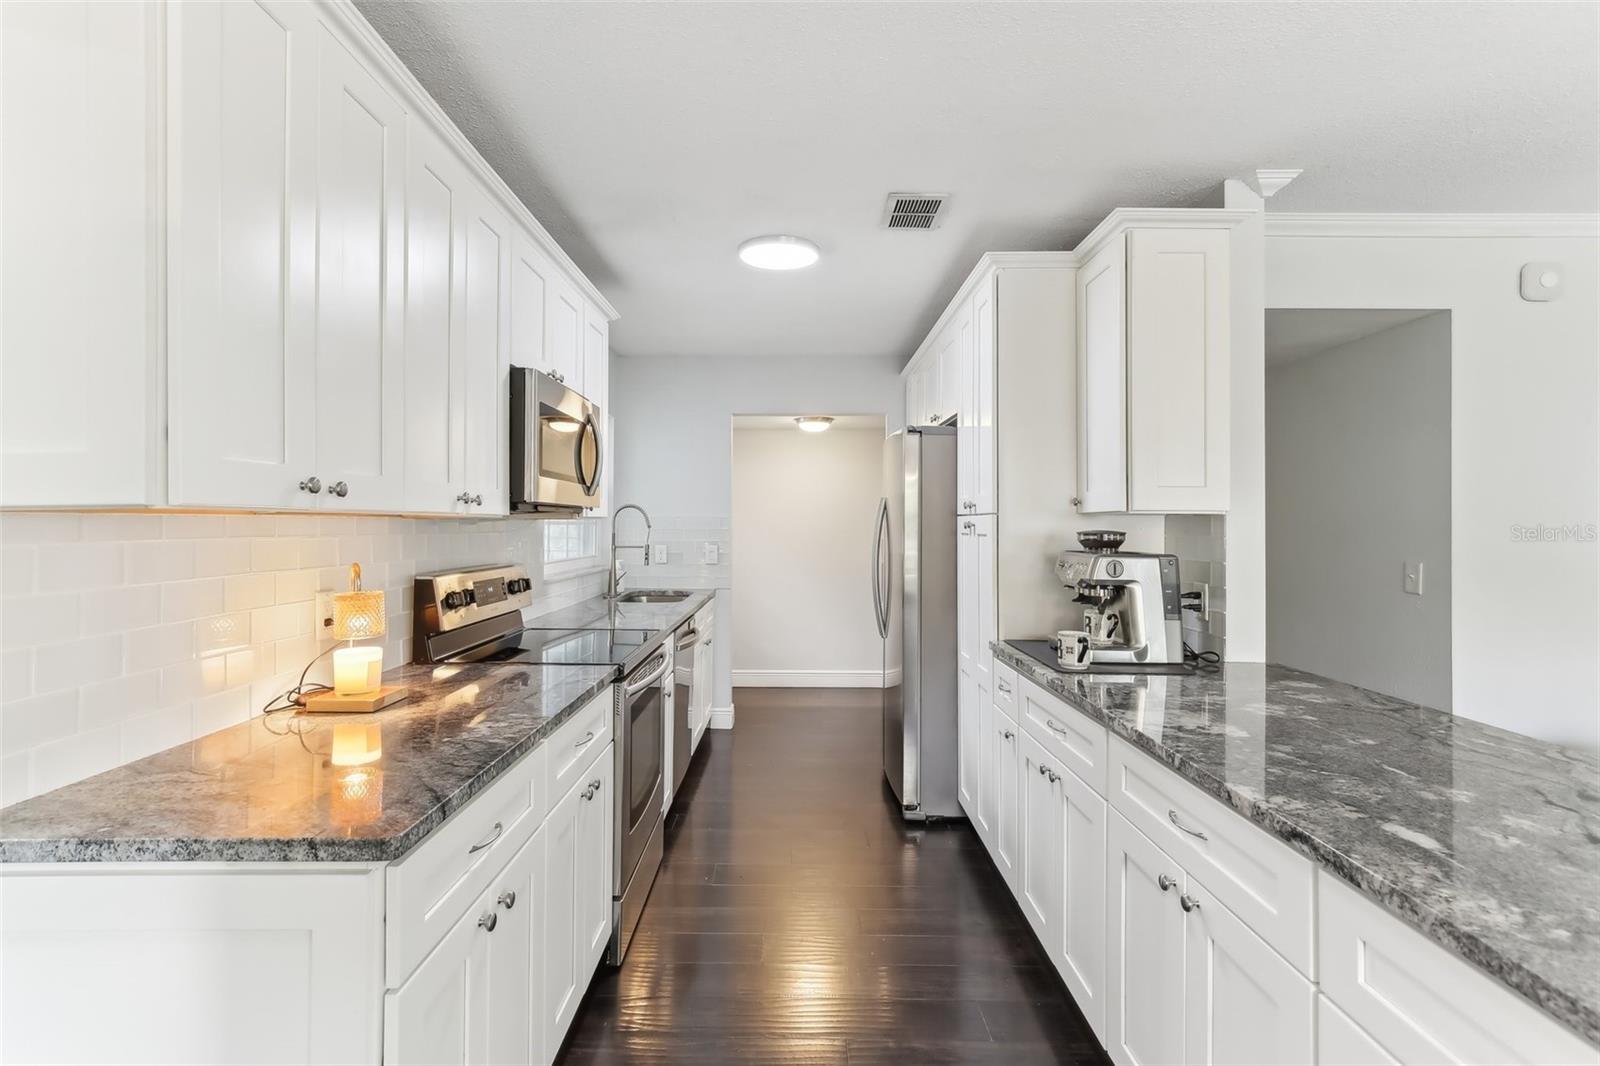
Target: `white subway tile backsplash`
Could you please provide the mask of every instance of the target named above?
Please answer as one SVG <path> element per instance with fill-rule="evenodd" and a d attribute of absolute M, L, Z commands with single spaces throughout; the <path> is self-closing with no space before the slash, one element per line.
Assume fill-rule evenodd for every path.
<path fill-rule="evenodd" d="M 546 578 L 542 568 L 543 525 L 534 521 L 414 519 L 337 515 L 0 514 L 0 800 L 5 804 L 243 720 L 298 681 L 302 670 L 330 644 L 314 634 L 316 592 L 346 588 L 349 563 L 361 562 L 365 586 L 386 590 L 390 629 L 384 645 L 387 665 L 409 661 L 412 581 L 416 573 L 489 560 L 521 560 L 539 580 L 531 616 L 599 594 L 605 583 L 603 565 Z M 727 523 L 685 521 L 669 542 L 676 567 L 635 568 L 635 585 L 659 585 L 726 572 Z M 702 541 L 717 540 L 721 566 L 698 566 Z M 327 659 L 312 668 L 311 680 L 329 680 Z"/>

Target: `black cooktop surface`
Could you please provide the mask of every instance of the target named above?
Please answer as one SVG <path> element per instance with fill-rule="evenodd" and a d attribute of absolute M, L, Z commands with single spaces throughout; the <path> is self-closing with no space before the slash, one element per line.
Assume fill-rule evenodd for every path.
<path fill-rule="evenodd" d="M 653 639 L 659 641 L 660 632 L 646 629 L 549 629 L 525 628 L 488 644 L 469 650 L 451 658 L 451 662 L 497 663 L 522 663 L 548 665 L 609 665 L 623 667 L 634 661 Z"/>

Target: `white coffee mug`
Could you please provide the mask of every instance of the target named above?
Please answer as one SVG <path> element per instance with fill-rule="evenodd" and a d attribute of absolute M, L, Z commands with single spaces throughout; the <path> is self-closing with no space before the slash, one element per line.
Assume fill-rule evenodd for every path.
<path fill-rule="evenodd" d="M 1063 630 L 1057 632 L 1055 644 L 1059 664 L 1063 669 L 1076 671 L 1087 669 L 1092 659 L 1092 643 L 1090 633 L 1084 630 Z"/>

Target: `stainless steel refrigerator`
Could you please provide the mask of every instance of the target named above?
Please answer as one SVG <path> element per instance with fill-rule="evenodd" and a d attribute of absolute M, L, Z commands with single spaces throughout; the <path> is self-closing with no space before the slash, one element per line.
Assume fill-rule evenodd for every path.
<path fill-rule="evenodd" d="M 883 497 L 880 503 L 873 549 L 873 604 L 883 645 L 882 736 L 884 774 L 908 820 L 962 816 L 958 795 L 956 580 L 956 430 L 950 427 L 911 427 L 886 439 L 883 457 Z"/>

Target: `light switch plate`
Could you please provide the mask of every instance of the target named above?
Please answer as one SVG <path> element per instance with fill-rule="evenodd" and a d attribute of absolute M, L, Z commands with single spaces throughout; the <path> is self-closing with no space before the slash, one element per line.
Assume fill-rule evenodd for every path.
<path fill-rule="evenodd" d="M 668 561 L 668 547 L 664 544 L 656 544 L 652 546 L 652 562 L 655 564 L 666 564 Z"/>
<path fill-rule="evenodd" d="M 1424 587 L 1424 564 L 1419 561 L 1407 561 L 1404 565 L 1403 590 L 1406 594 L 1422 596 Z"/>
<path fill-rule="evenodd" d="M 703 549 L 703 562 L 707 565 L 715 565 L 718 560 L 718 546 L 716 542 L 712 541 L 704 542 Z"/>

